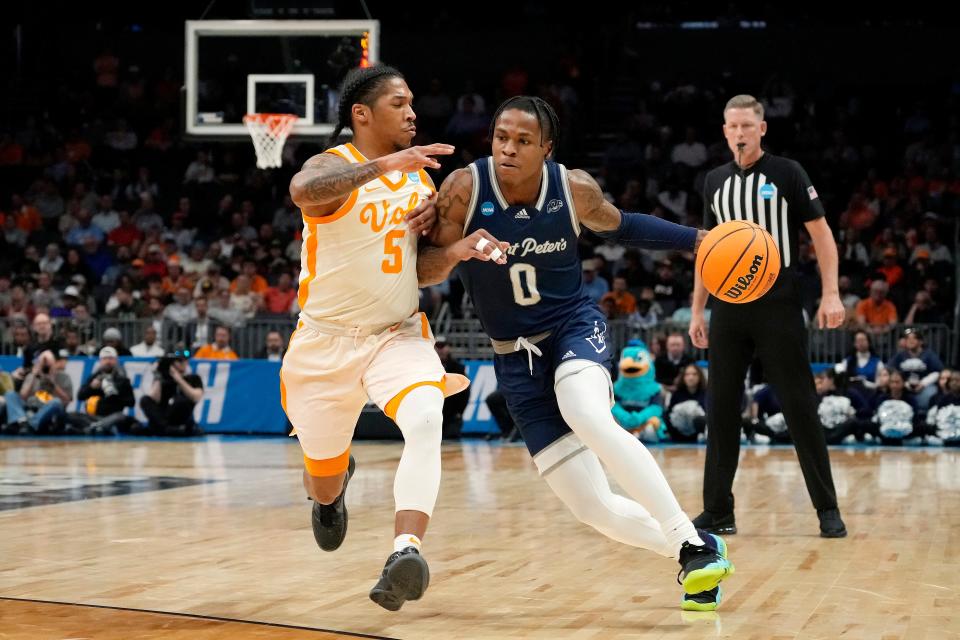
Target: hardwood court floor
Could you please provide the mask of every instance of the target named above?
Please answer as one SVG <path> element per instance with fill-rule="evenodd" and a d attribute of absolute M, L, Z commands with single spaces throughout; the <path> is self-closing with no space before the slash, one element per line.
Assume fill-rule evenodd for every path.
<path fill-rule="evenodd" d="M 800 638 L 927 639 L 960 638 L 960 451 L 933 449 L 832 449 L 836 481 L 850 537 L 842 540 L 822 540 L 791 448 L 746 448 L 736 486 L 739 535 L 728 538 L 737 573 L 727 582 L 720 614 L 681 615 L 675 562 L 609 541 L 575 521 L 540 479 L 523 448 L 472 443 L 444 445 L 444 474 L 439 503 L 424 547 L 433 578 L 425 598 L 390 614 L 366 598 L 392 546 L 392 476 L 401 451 L 399 444 L 357 444 L 358 471 L 349 489 L 350 531 L 342 549 L 330 555 L 317 550 L 309 527 L 309 504 L 302 495 L 299 448 L 291 441 L 211 439 L 179 442 L 0 439 L 0 639 L 292 638 L 385 637 L 396 638 L 691 638 L 784 639 Z M 704 452 L 701 448 L 653 449 L 688 513 L 697 514 Z"/>

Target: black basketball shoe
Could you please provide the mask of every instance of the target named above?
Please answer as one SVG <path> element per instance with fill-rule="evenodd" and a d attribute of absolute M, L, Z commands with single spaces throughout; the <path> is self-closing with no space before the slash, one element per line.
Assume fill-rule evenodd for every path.
<path fill-rule="evenodd" d="M 847 536 L 847 531 L 838 509 L 830 509 L 817 512 L 820 523 L 820 536 L 826 538 L 841 538 Z"/>
<path fill-rule="evenodd" d="M 720 605 L 722 600 L 722 587 L 719 585 L 712 589 L 695 594 L 688 594 L 684 593 L 681 604 L 681 610 L 686 611 L 709 612 L 716 611 Z"/>
<path fill-rule="evenodd" d="M 686 611 L 711 612 L 718 608 L 722 599 L 722 589 L 720 584 L 712 589 L 693 594 L 684 593 L 681 602 L 681 610 Z M 698 534 L 707 546 L 723 558 L 728 559 L 728 551 L 726 543 L 722 538 L 714 534 L 710 534 L 703 530 L 698 530 Z"/>
<path fill-rule="evenodd" d="M 345 493 L 349 482 L 355 470 L 355 461 L 352 454 L 349 458 L 348 468 L 341 493 L 330 505 L 324 505 L 314 501 L 312 512 L 312 526 L 315 539 L 320 548 L 325 551 L 334 551 L 340 547 L 346 535 L 348 522 L 348 515 L 345 503 Z"/>
<path fill-rule="evenodd" d="M 722 549 L 715 549 L 707 545 L 699 546 L 684 542 L 681 547 L 679 557 L 681 569 L 678 575 L 678 581 L 683 587 L 685 592 L 691 595 L 714 589 L 722 580 L 734 573 L 734 566 L 725 555 L 726 549 L 724 544 Z"/>
<path fill-rule="evenodd" d="M 379 580 L 370 592 L 369 597 L 380 606 L 390 611 L 398 611 L 407 600 L 419 600 L 429 585 L 429 569 L 426 562 L 415 547 L 410 546 L 389 556 Z"/>
<path fill-rule="evenodd" d="M 706 532 L 721 535 L 733 535 L 737 533 L 734 514 L 731 512 L 727 514 L 716 514 L 705 510 L 692 521 L 696 528 L 705 530 Z"/>

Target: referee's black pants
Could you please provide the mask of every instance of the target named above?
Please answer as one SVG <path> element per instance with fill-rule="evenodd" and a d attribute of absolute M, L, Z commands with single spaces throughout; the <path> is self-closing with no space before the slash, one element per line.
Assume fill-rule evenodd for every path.
<path fill-rule="evenodd" d="M 763 298 L 754 302 L 737 305 L 714 300 L 709 329 L 708 432 L 703 494 L 705 510 L 720 516 L 734 511 L 732 487 L 739 460 L 742 403 L 745 374 L 755 354 L 760 359 L 767 382 L 772 385 L 781 405 L 812 502 L 817 510 L 838 508 L 824 432 L 817 413 L 817 399 L 807 351 L 807 330 L 804 324 L 797 282 L 787 274 L 781 274 L 781 281 Z"/>

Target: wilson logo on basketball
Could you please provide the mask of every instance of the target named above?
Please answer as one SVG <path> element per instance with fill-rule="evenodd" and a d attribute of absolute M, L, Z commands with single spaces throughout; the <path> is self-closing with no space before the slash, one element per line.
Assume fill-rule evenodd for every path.
<path fill-rule="evenodd" d="M 754 302 L 766 294 L 777 278 L 781 265 L 780 255 L 775 242 L 768 232 L 757 224 L 743 220 L 735 220 L 720 224 L 709 232 L 703 239 L 697 252 L 696 267 L 703 285 L 712 295 L 726 303 L 739 304 Z"/>
<path fill-rule="evenodd" d="M 751 284 L 755 278 L 763 263 L 763 256 L 759 255 L 755 255 L 747 273 L 738 277 L 734 285 L 723 294 L 730 299 L 736 299 L 749 289 Z"/>

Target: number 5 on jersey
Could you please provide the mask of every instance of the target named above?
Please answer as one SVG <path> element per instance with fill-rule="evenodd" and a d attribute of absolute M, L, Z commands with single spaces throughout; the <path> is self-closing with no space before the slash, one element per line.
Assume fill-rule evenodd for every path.
<path fill-rule="evenodd" d="M 392 230 L 387 233 L 384 239 L 384 250 L 385 258 L 382 262 L 381 266 L 383 273 L 394 274 L 399 274 L 402 270 L 402 248 L 397 244 L 405 237 L 406 230 Z"/>
<path fill-rule="evenodd" d="M 519 305 L 524 306 L 528 306 L 536 304 L 541 300 L 541 296 L 537 288 L 535 267 L 526 263 L 514 263 L 509 270 L 515 302 Z"/>

